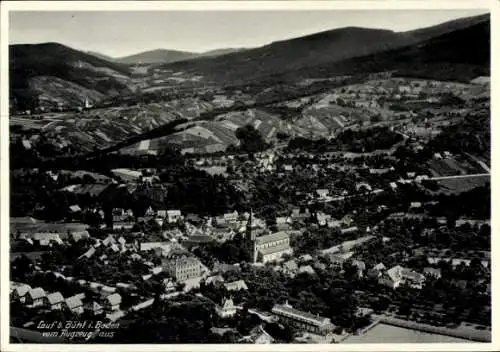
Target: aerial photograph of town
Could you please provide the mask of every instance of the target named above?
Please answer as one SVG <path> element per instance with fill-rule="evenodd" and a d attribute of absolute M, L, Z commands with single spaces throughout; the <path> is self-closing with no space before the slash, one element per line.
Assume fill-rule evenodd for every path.
<path fill-rule="evenodd" d="M 305 344 L 492 343 L 490 169 L 490 13 L 488 9 L 403 10 L 123 11 L 9 11 L 9 96 L 9 161 L 10 209 L 8 270 L 9 344 Z"/>

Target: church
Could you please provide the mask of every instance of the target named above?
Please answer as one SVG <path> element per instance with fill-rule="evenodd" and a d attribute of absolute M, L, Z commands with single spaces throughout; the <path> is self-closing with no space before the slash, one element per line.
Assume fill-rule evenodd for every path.
<path fill-rule="evenodd" d="M 247 232 L 247 238 L 250 242 L 251 246 L 250 247 L 252 252 L 251 256 L 253 263 L 265 263 L 281 259 L 283 255 L 287 254 L 290 255 L 294 252 L 290 245 L 290 237 L 288 233 L 283 231 L 270 234 L 265 234 L 264 230 L 253 225 L 253 215 L 251 211 L 246 228 Z"/>

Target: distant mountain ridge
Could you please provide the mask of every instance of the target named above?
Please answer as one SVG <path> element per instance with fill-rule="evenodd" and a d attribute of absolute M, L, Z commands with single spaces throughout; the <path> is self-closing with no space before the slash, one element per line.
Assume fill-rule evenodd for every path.
<path fill-rule="evenodd" d="M 106 55 L 96 52 L 90 51 L 85 52 L 90 55 L 92 55 L 98 58 L 109 61 L 110 62 L 115 62 L 115 58 L 114 58 L 110 56 Z"/>
<path fill-rule="evenodd" d="M 451 21 L 427 28 L 404 32 L 395 32 L 387 30 L 352 27 L 341 28 L 283 41 L 275 42 L 265 46 L 240 52 L 236 52 L 217 57 L 200 58 L 163 65 L 163 68 L 200 74 L 208 79 L 219 82 L 231 82 L 235 83 L 255 80 L 270 76 L 278 76 L 285 73 L 289 77 L 293 77 L 295 71 L 304 74 L 308 71 L 325 73 L 329 71 L 340 74 L 353 71 L 353 67 L 343 73 L 336 65 L 346 68 L 352 59 L 365 57 L 367 61 L 376 58 L 387 60 L 393 63 L 388 66 L 380 62 L 372 68 L 383 67 L 390 69 L 394 62 L 389 55 L 372 57 L 377 54 L 405 48 L 411 51 L 411 47 L 417 45 L 425 46 L 428 41 L 460 31 L 464 32 L 476 26 L 482 26 L 483 30 L 473 33 L 481 45 L 487 45 L 489 51 L 489 15 L 481 15 Z M 434 59 L 440 59 L 439 48 L 435 48 Z M 418 57 L 404 56 L 406 60 L 418 60 Z M 452 53 L 454 49 L 460 48 L 449 47 Z M 453 58 L 455 63 L 461 59 Z M 324 67 L 318 71 L 317 67 Z M 426 57 L 430 59 L 429 52 Z M 489 61 L 483 63 L 489 65 Z"/>
<path fill-rule="evenodd" d="M 191 58 L 196 57 L 196 54 L 191 52 L 173 50 L 161 49 L 155 49 L 157 50 L 152 50 L 114 59 L 113 61 L 124 64 L 152 64 L 167 63 L 191 59 Z"/>
<path fill-rule="evenodd" d="M 294 81 L 306 78 L 321 78 L 339 75 L 365 74 L 370 72 L 395 71 L 408 76 L 418 76 L 435 79 L 448 79 L 469 80 L 478 76 L 489 74 L 490 60 L 490 20 L 488 14 L 446 22 L 435 26 L 405 32 L 355 27 L 348 27 L 326 31 L 288 40 L 279 41 L 257 48 L 246 49 L 230 48 L 198 53 L 162 49 L 154 50 L 116 59 L 95 52 L 85 53 L 57 43 L 48 43 L 28 45 L 13 45 L 9 46 L 10 62 L 10 99 L 20 109 L 31 109 L 41 101 L 69 106 L 81 105 L 83 100 L 89 99 L 91 103 L 119 95 L 126 95 L 132 92 L 130 65 L 142 62 L 157 65 L 163 69 L 201 75 L 203 79 L 226 85 L 269 80 L 273 82 Z"/>
<path fill-rule="evenodd" d="M 224 55 L 229 54 L 235 52 L 241 52 L 250 49 L 246 48 L 223 48 L 221 49 L 217 49 L 211 50 L 197 54 L 197 57 L 212 57 Z"/>
<path fill-rule="evenodd" d="M 480 18 L 475 21 L 468 21 L 467 25 L 463 26 L 456 22 L 459 26 L 457 30 L 448 30 L 443 27 L 438 28 L 436 37 L 427 31 L 410 32 L 411 37 L 410 44 L 388 50 L 339 61 L 334 64 L 323 64 L 307 67 L 291 72 L 286 72 L 282 75 L 294 80 L 300 77 L 320 77 L 344 74 L 363 74 L 375 72 L 392 71 L 399 75 L 442 80 L 449 80 L 468 81 L 478 76 L 490 75 L 490 23 L 489 19 Z M 418 36 L 431 39 L 416 40 Z"/>
<path fill-rule="evenodd" d="M 248 50 L 244 48 L 223 48 L 221 49 L 216 49 L 200 53 L 184 51 L 180 51 L 167 49 L 159 49 L 151 50 L 123 57 L 115 58 L 96 52 L 87 52 L 89 54 L 108 61 L 129 65 L 140 64 L 163 64 L 188 60 L 201 57 L 214 57 L 236 52 Z"/>

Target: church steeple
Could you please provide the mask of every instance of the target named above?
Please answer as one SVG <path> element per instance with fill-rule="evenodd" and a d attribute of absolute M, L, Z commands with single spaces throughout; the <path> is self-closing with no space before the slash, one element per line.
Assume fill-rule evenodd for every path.
<path fill-rule="evenodd" d="M 254 229 L 253 222 L 253 209 L 251 209 L 250 212 L 246 227 L 247 238 L 252 241 L 254 241 L 256 236 Z"/>
<path fill-rule="evenodd" d="M 249 215 L 246 226 L 246 240 L 249 252 L 249 255 L 251 262 L 255 263 L 257 260 L 258 252 L 257 254 L 256 239 L 257 232 L 253 222 L 253 209 L 251 209 Z"/>

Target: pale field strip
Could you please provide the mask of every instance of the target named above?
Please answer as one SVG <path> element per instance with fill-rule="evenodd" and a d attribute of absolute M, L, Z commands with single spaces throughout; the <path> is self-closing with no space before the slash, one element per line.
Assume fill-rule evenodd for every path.
<path fill-rule="evenodd" d="M 151 141 L 152 140 L 148 139 L 140 142 L 137 149 L 142 151 L 143 150 L 149 150 Z"/>
<path fill-rule="evenodd" d="M 223 126 L 233 131 L 235 131 L 241 126 L 239 126 L 232 122 L 228 120 L 223 120 L 222 122 Z"/>
<path fill-rule="evenodd" d="M 95 133 L 96 135 L 100 137 L 104 140 L 109 143 L 110 142 L 112 142 L 112 139 L 111 139 L 103 132 L 99 130 L 98 129 Z"/>
<path fill-rule="evenodd" d="M 211 131 L 206 128 L 199 126 L 195 126 L 193 127 L 188 129 L 184 131 L 184 132 L 189 134 L 207 139 L 212 138 L 218 142 L 221 143 L 223 142 Z"/>
<path fill-rule="evenodd" d="M 344 122 L 339 119 L 340 118 L 336 116 L 332 118 L 338 123 L 341 128 L 345 127 L 345 126 Z"/>

